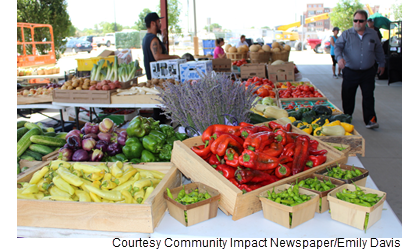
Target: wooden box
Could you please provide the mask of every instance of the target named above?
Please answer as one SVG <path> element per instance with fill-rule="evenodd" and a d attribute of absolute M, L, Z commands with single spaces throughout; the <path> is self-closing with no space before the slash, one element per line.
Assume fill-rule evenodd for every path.
<path fill-rule="evenodd" d="M 172 163 L 146 163 L 142 165 L 138 164 L 134 165 L 135 168 L 139 168 L 151 170 L 156 170 L 166 174 L 162 180 L 143 204 L 102 203 L 88 202 L 76 202 L 33 200 L 17 199 L 17 226 L 46 227 L 106 231 L 133 232 L 152 233 L 163 217 L 167 208 L 166 201 L 164 200 L 163 193 L 167 188 L 174 188 L 181 185 L 182 176 L 180 172 Z M 30 173 L 18 178 L 17 182 L 29 181 L 34 172 Z M 99 164 L 92 162 L 85 162 L 85 164 Z M 48 164 L 44 164 L 36 170 L 38 170 Z"/>
<path fill-rule="evenodd" d="M 196 188 L 198 188 L 200 193 L 204 193 L 207 191 L 211 196 L 211 198 L 192 204 L 184 205 L 175 201 L 175 197 L 176 198 L 183 187 L 178 187 L 170 190 L 173 197 L 173 199 L 169 198 L 165 190 L 164 196 L 167 201 L 167 204 L 170 215 L 181 223 L 186 226 L 190 226 L 212 218 L 216 217 L 218 208 L 218 203 L 220 198 L 220 194 L 217 190 L 206 185 L 201 183 L 191 183 L 184 185 L 185 193 L 189 193 Z M 186 223 L 185 216 L 185 211 L 187 211 L 187 221 Z"/>
<path fill-rule="evenodd" d="M 350 150 L 351 150 L 351 146 L 346 144 L 332 143 L 328 143 L 328 142 L 326 143 L 332 147 L 336 146 L 338 147 L 345 148 L 341 151 L 339 151 L 345 155 L 345 158 L 348 159 Z M 347 161 L 347 160 L 344 162 L 346 165 Z"/>
<path fill-rule="evenodd" d="M 361 154 L 364 158 L 365 154 L 365 139 L 358 133 L 356 129 L 351 133 L 354 135 L 344 136 L 320 136 L 320 139 L 325 142 L 330 143 L 334 143 L 345 144 L 350 146 L 349 156 L 356 156 L 356 154 Z"/>
<path fill-rule="evenodd" d="M 319 195 L 319 201 L 316 206 L 315 212 L 318 213 L 323 213 L 329 210 L 329 206 L 327 198 L 327 194 L 333 190 L 333 189 L 328 190 L 322 192 L 303 187 L 299 187 L 315 193 Z M 345 184 L 343 181 L 336 179 L 324 176 L 325 175 L 320 175 L 316 174 L 312 174 L 306 175 L 297 179 L 298 183 L 303 180 L 310 178 L 315 178 L 316 176 L 318 180 L 323 181 L 324 178 L 326 181 L 330 181 L 336 186 L 335 188 Z M 297 182 L 293 180 L 288 182 L 289 184 L 293 184 L 293 185 Z"/>
<path fill-rule="evenodd" d="M 116 89 L 112 90 L 65 90 L 55 89 L 53 92 L 53 102 L 72 103 L 82 103 L 105 104 L 111 104 L 111 94 L 116 91 Z"/>
<path fill-rule="evenodd" d="M 23 105 L 41 103 L 48 103 L 53 101 L 53 98 L 51 94 L 47 95 L 43 95 L 29 96 L 17 96 L 17 105 Z"/>
<path fill-rule="evenodd" d="M 295 206 L 291 207 L 283 204 L 277 203 L 273 201 L 266 198 L 267 194 L 267 190 L 263 192 L 258 196 L 262 204 L 264 218 L 291 229 L 313 218 L 314 218 L 316 206 L 319 200 L 319 195 L 311 191 L 304 189 L 300 188 L 298 193 L 310 195 L 312 196 L 310 200 Z M 277 193 L 287 189 L 292 186 L 288 184 L 284 184 L 279 186 L 275 186 L 275 192 Z M 290 213 L 292 213 L 292 222 L 290 225 Z M 273 188 L 267 189 L 272 192 Z"/>
<path fill-rule="evenodd" d="M 339 161 L 344 159 L 344 155 L 340 152 L 324 143 L 315 137 L 309 136 L 312 139 L 319 141 L 318 150 L 325 149 L 328 151 L 327 156 L 327 163 L 326 163 L 293 176 L 288 177 L 258 189 L 245 194 L 221 174 L 219 173 L 210 165 L 200 157 L 193 152 L 190 148 L 196 146 L 204 144 L 200 136 L 184 140 L 185 141 L 175 141 L 172 153 L 171 162 L 173 162 L 185 176 L 196 182 L 200 182 L 219 190 L 221 197 L 219 204 L 219 208 L 227 215 L 233 215 L 232 220 L 238 220 L 261 210 L 261 203 L 258 198 L 258 194 L 268 189 L 285 183 L 298 177 L 301 177 L 307 174 L 313 173 L 317 170 L 322 169 Z"/>
<path fill-rule="evenodd" d="M 339 164 L 340 168 L 344 170 L 352 170 L 353 168 L 358 169 L 362 172 L 362 175 L 355 177 L 351 179 L 340 179 L 332 177 L 330 178 L 340 180 L 346 183 L 346 184 L 350 184 L 354 183 L 359 186 L 363 186 L 363 188 L 366 184 L 367 178 L 369 174 L 369 171 L 363 168 L 347 165 L 343 163 L 341 164 Z M 318 170 L 314 173 L 322 175 L 326 175 L 327 173 L 327 169 L 329 170 L 334 167 L 335 167 L 339 166 L 336 164 L 335 164 L 323 169 Z"/>
<path fill-rule="evenodd" d="M 353 184 L 345 184 L 335 189 L 328 194 L 328 199 L 330 207 L 331 213 L 331 218 L 335 220 L 357 228 L 363 230 L 366 217 L 366 214 L 369 214 L 369 221 L 368 219 L 367 229 L 376 223 L 381 217 L 382 212 L 384 203 L 386 199 L 386 193 L 381 191 L 363 187 L 360 187 L 364 193 L 371 193 L 376 194 L 383 198 L 372 207 L 365 207 L 351 203 L 341 200 L 336 197 L 336 193 L 345 189 L 352 191 L 357 190 Z"/>
<path fill-rule="evenodd" d="M 111 97 L 111 104 L 158 104 L 162 104 L 158 101 L 159 97 L 158 95 L 151 94 L 147 94 L 139 95 L 141 94 L 129 95 L 120 95 L 122 96 L 115 95 L 118 93 L 114 93 Z"/>

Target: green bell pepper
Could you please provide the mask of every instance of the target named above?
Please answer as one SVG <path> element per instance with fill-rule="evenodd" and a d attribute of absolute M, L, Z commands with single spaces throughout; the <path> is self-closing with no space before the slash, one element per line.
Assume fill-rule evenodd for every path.
<path fill-rule="evenodd" d="M 112 162 L 116 162 L 119 161 L 124 162 L 128 161 L 128 158 L 122 153 L 118 153 L 120 154 L 116 154 L 115 156 L 110 157 L 110 159 Z"/>
<path fill-rule="evenodd" d="M 135 158 L 139 158 L 141 157 L 141 153 L 144 149 L 144 148 L 141 141 L 136 137 L 131 137 L 126 140 L 125 146 L 123 146 L 122 150 L 124 154 L 129 160 Z"/>
<path fill-rule="evenodd" d="M 179 139 L 181 141 L 182 141 L 188 138 L 187 134 L 185 133 L 183 133 L 175 132 L 175 137 Z"/>
<path fill-rule="evenodd" d="M 137 116 L 131 120 L 126 130 L 128 137 L 143 137 L 148 134 L 151 130 L 151 124 L 149 120 L 148 119 L 141 116 Z"/>
<path fill-rule="evenodd" d="M 168 162 L 170 161 L 172 152 L 173 146 L 172 146 L 169 144 L 165 144 L 162 148 L 159 154 L 159 158 L 163 161 L 167 161 Z"/>
<path fill-rule="evenodd" d="M 162 145 L 162 144 L 166 143 L 167 136 L 162 132 L 160 131 L 155 130 L 151 130 L 151 132 L 147 135 L 153 137 L 158 141 L 158 143 Z"/>
<path fill-rule="evenodd" d="M 129 161 L 134 164 L 138 164 L 141 163 L 141 159 L 137 158 L 134 158 Z"/>
<path fill-rule="evenodd" d="M 172 126 L 164 124 L 160 124 L 162 125 L 159 125 L 161 129 L 162 132 L 169 138 L 175 136 L 175 132 Z"/>
<path fill-rule="evenodd" d="M 175 141 L 181 141 L 175 136 L 167 138 L 166 143 L 167 144 L 171 145 L 173 147 L 174 140 Z"/>
<path fill-rule="evenodd" d="M 151 130 L 155 130 L 159 131 L 161 130 L 160 128 L 160 124 L 159 126 L 160 121 L 157 121 L 152 118 L 153 117 L 148 117 L 147 120 L 148 120 L 150 124 Z"/>
<path fill-rule="evenodd" d="M 156 158 L 154 154 L 151 152 L 147 150 L 143 150 L 141 154 L 141 162 L 156 162 Z"/>

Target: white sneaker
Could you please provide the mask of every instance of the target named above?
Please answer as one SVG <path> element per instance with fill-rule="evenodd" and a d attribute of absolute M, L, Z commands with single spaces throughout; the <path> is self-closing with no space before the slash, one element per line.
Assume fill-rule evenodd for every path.
<path fill-rule="evenodd" d="M 379 124 L 377 123 L 375 123 L 371 121 L 369 121 L 369 122 L 366 126 L 367 129 L 379 128 Z"/>
<path fill-rule="evenodd" d="M 338 76 L 337 75 L 333 75 L 333 78 L 338 79 Z"/>

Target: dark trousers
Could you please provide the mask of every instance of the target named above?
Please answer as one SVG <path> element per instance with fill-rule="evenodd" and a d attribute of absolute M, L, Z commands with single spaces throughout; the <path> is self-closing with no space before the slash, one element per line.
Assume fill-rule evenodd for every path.
<path fill-rule="evenodd" d="M 376 72 L 374 66 L 369 69 L 365 70 L 353 70 L 349 68 L 345 67 L 343 70 L 342 95 L 342 104 L 344 113 L 347 114 L 352 115 L 354 111 L 355 105 L 355 100 L 357 89 L 360 85 L 362 96 L 362 105 L 364 122 L 367 124 L 374 116 L 377 122 L 377 118 L 375 112 L 375 101 L 374 97 L 375 81 L 375 76 Z"/>

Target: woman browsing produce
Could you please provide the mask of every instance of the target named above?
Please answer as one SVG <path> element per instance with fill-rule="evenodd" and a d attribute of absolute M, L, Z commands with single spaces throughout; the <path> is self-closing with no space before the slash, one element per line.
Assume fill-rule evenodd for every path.
<path fill-rule="evenodd" d="M 226 58 L 226 55 L 223 48 L 222 47 L 225 43 L 223 38 L 219 38 L 215 40 L 216 49 L 215 47 L 214 51 L 214 55 L 213 58 L 216 59 L 222 58 Z"/>

